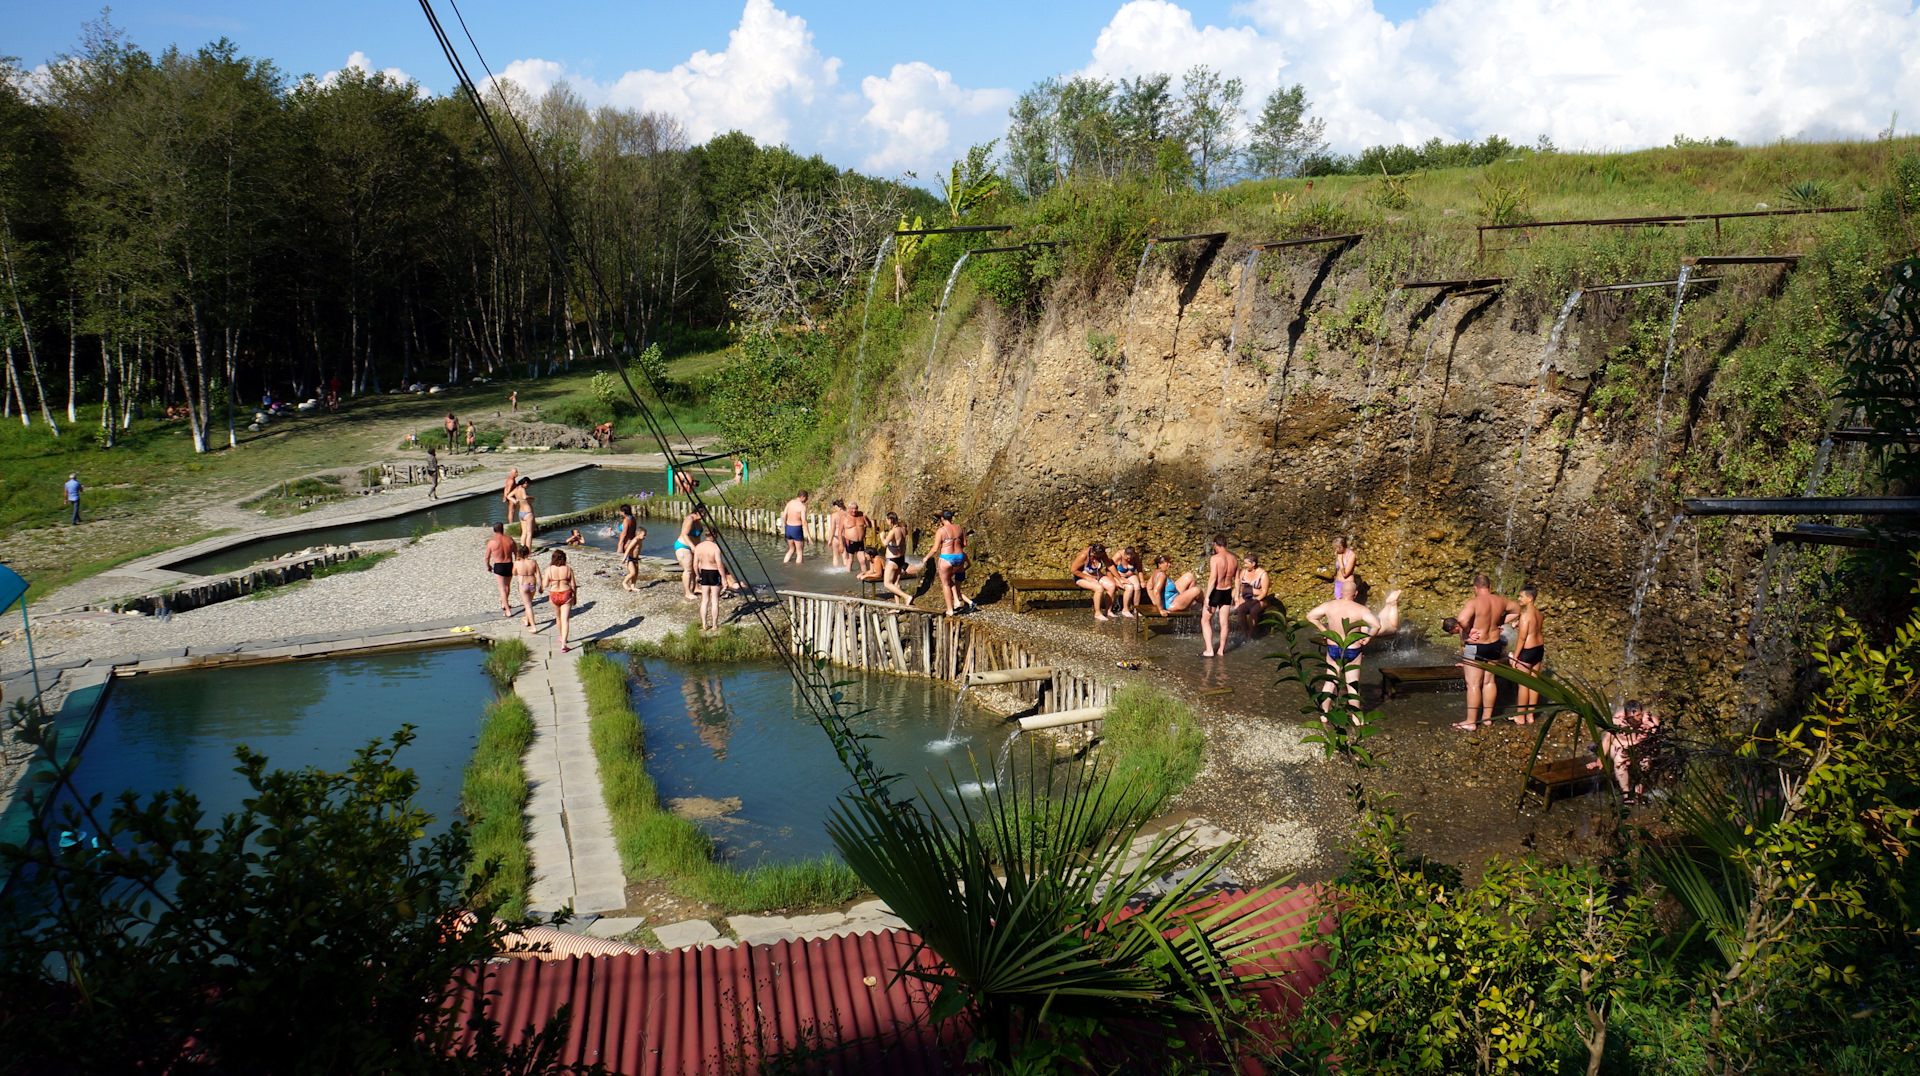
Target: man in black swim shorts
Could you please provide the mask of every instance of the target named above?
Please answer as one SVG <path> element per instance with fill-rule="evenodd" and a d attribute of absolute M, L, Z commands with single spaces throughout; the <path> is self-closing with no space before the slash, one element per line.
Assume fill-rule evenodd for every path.
<path fill-rule="evenodd" d="M 1537 589 L 1532 583 L 1522 587 L 1518 593 L 1520 612 L 1516 625 L 1516 652 L 1508 661 L 1517 670 L 1531 674 L 1538 674 L 1544 662 L 1544 617 L 1537 604 Z M 1535 720 L 1539 702 L 1538 691 L 1520 685 L 1517 698 L 1518 710 L 1512 719 L 1516 724 L 1530 724 Z"/>
<path fill-rule="evenodd" d="M 509 604 L 509 580 L 512 573 L 514 546 L 504 533 L 504 523 L 494 523 L 483 554 L 483 560 L 488 571 L 496 577 L 503 615 L 512 616 Z"/>
<path fill-rule="evenodd" d="M 1493 593 L 1487 575 L 1479 574 L 1473 580 L 1473 594 L 1456 615 L 1457 627 L 1464 640 L 1462 668 L 1467 687 L 1467 718 L 1452 727 L 1465 731 L 1473 731 L 1492 720 L 1496 694 L 1497 679 L 1494 674 L 1472 663 L 1500 661 L 1504 658 L 1503 626 L 1520 616 L 1520 606 L 1512 600 Z"/>
<path fill-rule="evenodd" d="M 1203 657 L 1224 655 L 1229 639 L 1231 613 L 1234 603 L 1233 586 L 1239 570 L 1239 559 L 1228 550 L 1225 535 L 1215 534 L 1211 539 L 1212 553 L 1209 559 L 1206 608 L 1202 616 L 1203 644 Z M 1213 624 L 1217 617 L 1219 630 L 1219 642 L 1216 648 L 1213 638 Z"/>
<path fill-rule="evenodd" d="M 717 630 L 720 625 L 719 596 L 724 584 L 724 563 L 717 541 L 715 528 L 707 528 L 693 552 L 693 565 L 700 604 L 702 627 L 707 630 Z"/>

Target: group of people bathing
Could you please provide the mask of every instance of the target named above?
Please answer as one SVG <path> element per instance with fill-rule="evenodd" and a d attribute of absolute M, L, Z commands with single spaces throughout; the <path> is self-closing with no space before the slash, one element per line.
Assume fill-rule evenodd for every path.
<path fill-rule="evenodd" d="M 1224 655 L 1230 640 L 1231 625 L 1237 622 L 1243 635 L 1251 638 L 1272 592 L 1270 576 L 1253 552 L 1242 558 L 1232 552 L 1224 535 L 1212 536 L 1204 581 L 1193 571 L 1181 572 L 1165 553 L 1155 555 L 1152 573 L 1146 573 L 1138 547 L 1128 545 L 1111 555 L 1103 543 L 1091 542 L 1074 558 L 1070 570 L 1074 585 L 1090 593 L 1095 621 L 1137 617 L 1143 596 L 1149 607 L 1162 616 L 1185 610 L 1202 601 L 1203 657 Z"/>
<path fill-rule="evenodd" d="M 834 499 L 825 524 L 832 566 L 843 567 L 862 581 L 876 582 L 902 605 L 913 605 L 914 596 L 900 586 L 903 579 L 922 576 L 930 564 L 941 589 L 947 616 L 959 615 L 977 610 L 977 604 L 962 591 L 969 565 L 967 546 L 971 533 L 956 523 L 951 508 L 935 513 L 934 553 L 918 566 L 909 562 L 910 532 L 896 512 L 886 512 L 881 523 L 864 512 L 856 502 Z M 807 537 L 809 491 L 802 490 L 785 504 L 780 518 L 787 547 L 782 563 L 803 564 Z M 868 549 L 869 536 L 878 533 L 880 551 Z"/>

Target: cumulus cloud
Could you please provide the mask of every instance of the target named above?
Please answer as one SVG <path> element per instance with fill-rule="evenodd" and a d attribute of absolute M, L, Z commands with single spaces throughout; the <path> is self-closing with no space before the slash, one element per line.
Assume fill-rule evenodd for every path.
<path fill-rule="evenodd" d="M 746 0 L 740 21 L 721 52 L 698 51 L 666 71 L 633 70 L 607 82 L 569 73 L 562 63 L 536 58 L 514 60 L 499 73 L 536 97 L 563 80 L 588 103 L 666 112 L 676 116 L 696 141 L 737 128 L 763 143 L 790 143 L 803 152 L 821 151 L 844 165 L 856 162 L 869 171 L 915 170 L 927 175 L 969 145 L 998 135 L 1013 94 L 1005 89 L 968 89 L 957 84 L 950 73 L 919 61 L 896 63 L 885 77 L 865 76 L 856 95 L 841 83 L 842 59 L 823 54 L 804 18 L 776 8 L 771 0 Z"/>
<path fill-rule="evenodd" d="M 1279 84 L 1304 83 L 1336 147 L 1501 134 L 1523 141 L 1545 133 L 1563 147 L 1610 148 L 1666 143 L 1675 134 L 1734 137 L 1742 141 L 1872 135 L 1896 109 L 1913 115 L 1920 106 L 1920 18 L 1907 0 L 1756 0 L 1740 7 L 1700 0 L 1438 0 L 1415 18 L 1395 25 L 1366 0 L 1250 0 L 1236 9 L 1244 26 L 1197 26 L 1188 11 L 1167 0 L 1131 0 L 1099 31 L 1087 73 L 1118 77 L 1205 63 L 1246 80 L 1250 107 Z"/>
<path fill-rule="evenodd" d="M 364 52 L 356 50 L 350 54 L 342 68 L 329 71 L 318 80 L 322 86 L 332 86 L 347 68 L 356 69 L 368 75 L 378 73 L 398 82 L 404 83 L 414 81 L 411 76 L 398 67 L 387 67 L 376 71 L 369 56 Z M 421 93 L 426 93 L 422 88 Z"/>

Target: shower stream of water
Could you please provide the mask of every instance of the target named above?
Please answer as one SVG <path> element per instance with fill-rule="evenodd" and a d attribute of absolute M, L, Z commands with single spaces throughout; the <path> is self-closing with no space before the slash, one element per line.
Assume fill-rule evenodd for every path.
<path fill-rule="evenodd" d="M 1233 322 L 1231 327 L 1227 356 L 1230 363 L 1237 358 L 1237 335 L 1242 319 L 1242 308 L 1251 308 L 1251 283 L 1255 267 L 1262 250 L 1256 246 L 1247 256 L 1243 263 L 1239 290 L 1235 297 L 1236 301 Z"/>
<path fill-rule="evenodd" d="M 1413 382 L 1409 387 L 1409 422 L 1404 453 L 1404 468 L 1401 501 L 1402 523 L 1393 560 L 1393 579 L 1404 582 L 1400 577 L 1404 567 L 1403 560 L 1404 551 L 1410 532 L 1413 514 L 1410 507 L 1410 496 L 1413 461 L 1417 439 L 1420 401 L 1417 392 L 1424 384 L 1432 352 L 1442 331 L 1441 324 L 1445 310 L 1451 299 L 1451 295 L 1442 297 L 1432 319 L 1434 329 Z"/>
<path fill-rule="evenodd" d="M 1550 331 L 1536 375 L 1536 391 L 1530 403 L 1514 468 L 1514 476 L 1504 531 L 1503 548 L 1498 577 L 1501 586 L 1505 586 L 1517 508 L 1526 489 L 1524 463 L 1531 436 L 1538 418 L 1539 406 L 1545 394 L 1550 366 L 1558 352 L 1565 327 L 1583 295 L 1583 290 L 1575 288 L 1563 304 Z"/>
<path fill-rule="evenodd" d="M 1366 448 L 1366 433 L 1374 398 L 1374 381 L 1382 349 L 1389 332 L 1389 323 L 1392 312 L 1401 299 L 1403 291 L 1395 288 L 1383 306 L 1380 329 L 1364 377 L 1362 399 L 1356 431 L 1353 459 L 1349 471 L 1349 498 L 1346 515 L 1342 522 L 1343 530 L 1350 530 L 1352 518 L 1356 510 L 1360 486 L 1359 475 Z"/>
<path fill-rule="evenodd" d="M 1624 673 L 1637 662 L 1636 646 L 1641 629 L 1642 615 L 1645 601 L 1651 589 L 1660 560 L 1681 522 L 1687 518 L 1684 512 L 1674 515 L 1652 545 L 1638 579 L 1633 598 L 1628 609 L 1629 627 L 1626 638 L 1622 668 L 1622 687 L 1624 691 Z"/>
<path fill-rule="evenodd" d="M 1016 727 L 1004 742 L 998 754 L 994 771 L 994 783 L 996 787 L 1004 782 L 1013 746 L 1023 730 Z"/>
<path fill-rule="evenodd" d="M 930 364 L 936 353 L 945 308 L 960 273 L 972 251 L 965 251 L 953 266 L 946 281 L 937 310 L 933 338 L 927 355 Z"/>
<path fill-rule="evenodd" d="M 1121 345 L 1121 353 L 1123 357 L 1130 357 L 1131 329 L 1134 319 L 1136 299 L 1138 291 L 1143 281 L 1145 265 L 1156 245 L 1156 241 L 1149 238 L 1136 269 L 1136 278 L 1130 291 L 1128 310 Z"/>
<path fill-rule="evenodd" d="M 888 255 L 895 245 L 896 237 L 890 234 L 883 239 L 873 264 L 863 307 L 862 325 L 857 350 L 855 372 L 853 413 L 857 415 L 859 407 L 860 378 L 864 367 L 864 342 L 867 334 L 871 303 L 877 281 L 877 277 Z"/>

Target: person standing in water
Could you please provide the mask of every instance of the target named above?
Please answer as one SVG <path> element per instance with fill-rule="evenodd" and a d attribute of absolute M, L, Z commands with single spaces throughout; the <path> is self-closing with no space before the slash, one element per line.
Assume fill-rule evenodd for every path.
<path fill-rule="evenodd" d="M 952 509 L 944 509 L 935 516 L 941 522 L 935 534 L 936 571 L 942 590 L 948 616 L 976 609 L 976 604 L 961 592 L 960 587 L 965 580 L 967 533 L 954 522 Z"/>
<path fill-rule="evenodd" d="M 1492 721 L 1497 691 L 1497 679 L 1493 673 L 1477 666 L 1474 662 L 1497 662 L 1504 658 L 1503 627 L 1520 615 L 1521 607 L 1510 599 L 1492 592 L 1490 581 L 1485 574 L 1477 574 L 1473 581 L 1473 594 L 1455 615 L 1455 628 L 1464 640 L 1462 670 L 1466 679 L 1467 718 L 1452 727 L 1464 731 L 1473 731 Z"/>
<path fill-rule="evenodd" d="M 685 516 L 673 548 L 676 561 L 681 565 L 684 596 L 687 601 L 700 600 L 695 588 L 696 573 L 693 566 L 696 546 L 700 543 L 705 527 L 704 511 L 696 507 Z"/>
<path fill-rule="evenodd" d="M 1271 589 L 1269 573 L 1261 567 L 1257 555 L 1249 552 L 1236 577 L 1236 603 L 1234 607 L 1235 615 L 1240 622 L 1242 634 L 1247 639 L 1252 639 Z"/>
<path fill-rule="evenodd" d="M 826 530 L 832 567 L 840 567 L 844 564 L 845 548 L 841 533 L 841 528 L 846 512 L 845 502 L 841 499 L 833 499 L 829 505 L 833 510 L 829 513 L 826 523 Z"/>
<path fill-rule="evenodd" d="M 782 562 L 798 564 L 803 563 L 807 516 L 808 491 L 802 490 L 783 507 L 781 518 L 788 547 Z"/>
<path fill-rule="evenodd" d="M 549 600 L 555 610 L 557 631 L 556 640 L 563 654 L 571 651 L 569 639 L 571 609 L 576 597 L 577 583 L 573 570 L 568 565 L 566 551 L 557 549 L 552 552 L 550 565 L 543 574 L 542 580 Z"/>
<path fill-rule="evenodd" d="M 863 513 L 856 502 L 849 504 L 841 517 L 840 532 L 844 540 L 844 549 L 849 573 L 859 575 L 867 571 L 869 554 L 864 544 L 866 535 L 872 524 L 872 519 Z"/>
<path fill-rule="evenodd" d="M 1543 614 L 1537 604 L 1538 593 L 1535 585 L 1527 584 L 1518 591 L 1519 614 L 1516 625 L 1515 653 L 1508 661 L 1516 670 L 1538 676 L 1544 661 L 1545 647 Z M 1517 693 L 1518 710 L 1512 719 L 1517 724 L 1531 724 L 1536 720 L 1539 703 L 1539 693 L 1533 689 L 1520 684 Z"/>
<path fill-rule="evenodd" d="M 647 533 L 640 527 L 631 505 L 622 503 L 619 507 L 620 521 L 616 549 L 623 562 L 622 588 L 636 593 L 640 550 Z"/>
<path fill-rule="evenodd" d="M 1333 573 L 1334 597 L 1357 599 L 1357 551 L 1353 550 L 1344 536 L 1339 536 L 1334 539 L 1335 559 Z"/>
<path fill-rule="evenodd" d="M 902 605 L 912 605 L 912 596 L 900 588 L 899 581 L 914 572 L 908 565 L 906 553 L 908 538 L 906 529 L 896 513 L 890 512 L 886 514 L 887 528 L 882 537 L 884 556 L 879 567 L 879 579 L 883 587 L 898 598 Z M 863 579 L 872 576 L 870 571 L 862 575 Z"/>
<path fill-rule="evenodd" d="M 1230 618 L 1234 601 L 1234 584 L 1239 568 L 1239 559 L 1230 552 L 1224 535 L 1216 534 L 1211 540 L 1212 553 L 1209 560 L 1206 607 L 1202 614 L 1203 648 L 1202 657 L 1223 656 L 1229 642 Z M 1217 616 L 1220 640 L 1216 649 L 1213 637 L 1213 628 Z"/>
<path fill-rule="evenodd" d="M 523 603 L 523 624 L 530 633 L 537 633 L 539 629 L 533 611 L 533 606 L 540 588 L 540 567 L 531 550 L 523 545 L 515 545 L 514 550 L 515 559 L 512 563 L 512 589 L 518 593 Z"/>
<path fill-rule="evenodd" d="M 1398 632 L 1400 625 L 1399 599 L 1401 592 L 1397 590 L 1389 593 L 1379 615 L 1352 598 L 1337 597 L 1310 610 L 1305 619 L 1321 631 L 1326 650 L 1326 663 L 1331 677 L 1323 682 L 1330 696 L 1322 702 L 1323 713 L 1331 710 L 1336 682 L 1345 681 L 1339 692 L 1343 701 L 1349 699 L 1357 707 L 1359 698 L 1358 684 L 1364 648 L 1373 641 Z"/>
<path fill-rule="evenodd" d="M 692 555 L 699 595 L 702 629 L 716 632 L 720 626 L 719 600 L 724 581 L 724 564 L 714 531 L 710 529 L 703 534 Z"/>
<path fill-rule="evenodd" d="M 496 578 L 503 616 L 511 617 L 509 586 L 509 579 L 511 575 L 514 545 L 504 533 L 504 524 L 495 523 L 483 551 L 483 563 L 486 570 Z"/>

